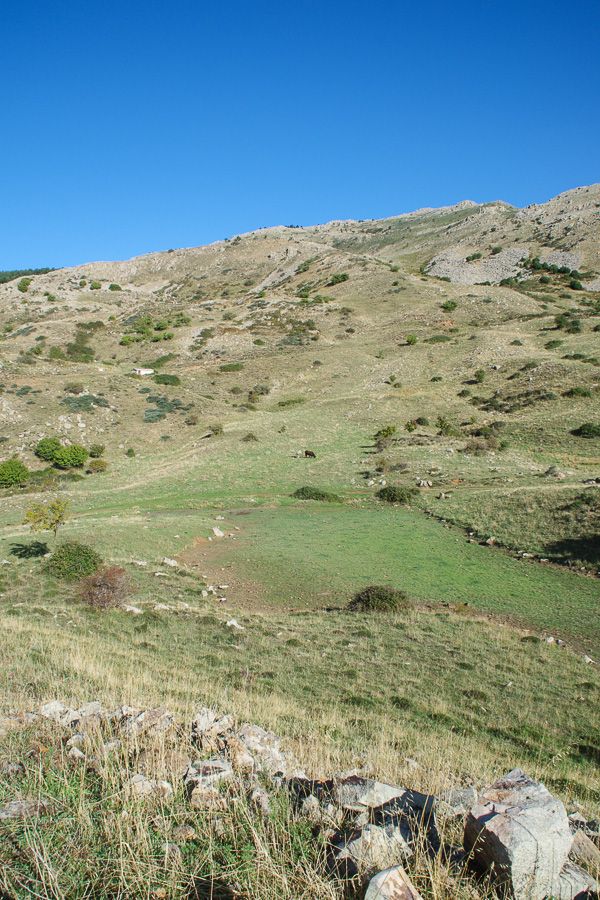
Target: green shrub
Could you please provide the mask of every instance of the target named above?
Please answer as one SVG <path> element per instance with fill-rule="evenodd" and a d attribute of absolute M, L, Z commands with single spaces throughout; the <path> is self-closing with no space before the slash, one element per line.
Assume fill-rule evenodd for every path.
<path fill-rule="evenodd" d="M 563 396 L 577 398 L 577 397 L 588 398 L 592 396 L 590 389 L 580 386 L 576 386 L 564 392 Z"/>
<path fill-rule="evenodd" d="M 573 290 L 580 291 L 584 289 L 582 284 L 581 281 L 580 281 L 576 279 L 572 279 L 569 283 L 569 287 Z"/>
<path fill-rule="evenodd" d="M 111 283 L 108 289 L 111 291 L 121 291 L 122 289 L 120 285 L 116 283 Z"/>
<path fill-rule="evenodd" d="M 411 346 L 415 345 L 417 342 L 417 336 L 413 334 L 408 334 L 406 337 L 406 343 Z"/>
<path fill-rule="evenodd" d="M 393 587 L 382 585 L 370 585 L 356 593 L 348 605 L 348 610 L 362 612 L 390 612 L 409 609 L 411 605 L 406 593 Z"/>
<path fill-rule="evenodd" d="M 587 438 L 600 438 L 600 424 L 587 422 L 589 423 L 584 423 L 577 428 L 572 430 L 571 433 L 576 436 Z"/>
<path fill-rule="evenodd" d="M 25 464 L 15 457 L 0 463 L 0 487 L 4 488 L 24 485 L 28 480 L 31 473 Z"/>
<path fill-rule="evenodd" d="M 17 288 L 20 292 L 25 293 L 27 292 L 31 283 L 33 279 L 29 277 L 24 277 L 17 283 Z"/>
<path fill-rule="evenodd" d="M 134 458 L 136 454 L 134 449 L 129 447 L 126 451 L 125 455 L 129 458 Z"/>
<path fill-rule="evenodd" d="M 243 362 L 235 362 L 229 363 L 224 364 L 219 367 L 219 371 L 224 372 L 237 372 L 243 370 L 244 366 Z"/>
<path fill-rule="evenodd" d="M 254 433 L 251 432 L 247 434 L 240 441 L 248 443 L 253 442 L 258 442 L 259 439 L 258 439 Z"/>
<path fill-rule="evenodd" d="M 76 444 L 66 446 L 62 446 L 55 451 L 52 461 L 55 466 L 60 469 L 77 468 L 81 467 L 86 463 L 89 454 L 85 447 Z"/>
<path fill-rule="evenodd" d="M 466 257 L 466 262 L 470 262 L 475 261 L 481 259 L 482 255 L 482 253 L 480 252 L 476 252 Z"/>
<path fill-rule="evenodd" d="M 95 280 L 94 280 L 90 282 L 90 289 L 93 290 L 100 290 L 101 288 L 101 283 Z"/>
<path fill-rule="evenodd" d="M 176 386 L 181 384 L 180 378 L 175 375 L 163 373 L 160 373 L 155 375 L 153 379 L 155 383 L 159 384 L 166 385 Z"/>
<path fill-rule="evenodd" d="M 89 474 L 98 474 L 102 473 L 106 471 L 108 467 L 108 463 L 104 459 L 98 458 L 92 458 L 88 463 L 86 470 Z"/>
<path fill-rule="evenodd" d="M 445 311 L 449 312 L 453 311 L 457 308 L 457 304 L 454 300 L 449 300 L 444 302 L 441 306 L 441 308 Z"/>
<path fill-rule="evenodd" d="M 474 374 L 474 378 L 477 383 L 481 383 L 485 380 L 486 374 L 485 370 L 480 368 L 480 369 L 476 370 Z"/>
<path fill-rule="evenodd" d="M 349 275 L 346 273 L 339 273 L 333 275 L 327 283 L 327 286 L 333 286 L 346 281 L 349 280 Z"/>
<path fill-rule="evenodd" d="M 419 493 L 417 488 L 391 485 L 387 485 L 379 490 L 376 495 L 377 498 L 386 502 L 392 503 L 407 504 L 411 502 Z"/>
<path fill-rule="evenodd" d="M 333 493 L 309 486 L 304 486 L 297 489 L 291 496 L 296 499 L 303 500 L 311 500 L 331 502 L 336 502 L 340 500 L 339 496 Z"/>
<path fill-rule="evenodd" d="M 103 563 L 102 557 L 90 546 L 74 541 L 69 541 L 59 545 L 45 565 L 45 570 L 51 575 L 57 578 L 68 581 L 77 580 L 93 574 Z"/>
<path fill-rule="evenodd" d="M 94 459 L 100 458 L 104 453 L 105 449 L 105 445 L 96 443 L 90 446 L 89 451 L 89 456 Z"/>
<path fill-rule="evenodd" d="M 63 445 L 58 437 L 47 437 L 39 440 L 34 450 L 35 455 L 44 461 L 53 462 L 56 453 L 61 449 Z"/>

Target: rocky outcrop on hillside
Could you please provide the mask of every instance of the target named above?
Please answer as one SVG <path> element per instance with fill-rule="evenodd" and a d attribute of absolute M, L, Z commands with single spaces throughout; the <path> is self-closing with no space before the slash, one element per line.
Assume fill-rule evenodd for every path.
<path fill-rule="evenodd" d="M 180 723 L 166 708 L 136 709 L 125 705 L 109 711 L 96 700 L 74 709 L 56 700 L 43 704 L 37 712 L 0 717 L 0 737 L 14 730 L 49 725 L 57 748 L 70 766 L 99 771 L 107 757 L 119 760 L 122 797 L 141 803 L 160 803 L 164 811 L 177 801 L 210 817 L 245 799 L 254 816 L 270 817 L 278 797 L 285 796 L 294 815 L 310 822 L 326 850 L 326 868 L 335 884 L 352 883 L 366 900 L 423 900 L 409 873 L 417 852 L 433 860 L 446 860 L 459 871 L 483 875 L 493 894 L 497 891 L 516 900 L 581 900 L 598 897 L 600 885 L 586 869 L 598 870 L 600 859 L 600 827 L 579 814 L 569 817 L 561 801 L 519 769 L 511 771 L 478 795 L 474 787 L 458 787 L 439 797 L 369 778 L 357 771 L 311 780 L 277 735 L 254 724 L 237 725 L 233 716 L 206 707 L 199 709 L 190 724 Z M 12 759 L 0 769 L 5 798 L 0 805 L 0 823 L 28 826 L 32 819 L 53 816 L 52 798 L 23 796 L 18 786 L 27 763 Z M 185 823 L 176 826 L 168 853 L 180 853 L 179 846 L 197 838 L 193 826 Z M 450 843 L 443 825 L 449 820 L 462 825 L 463 847 Z"/>

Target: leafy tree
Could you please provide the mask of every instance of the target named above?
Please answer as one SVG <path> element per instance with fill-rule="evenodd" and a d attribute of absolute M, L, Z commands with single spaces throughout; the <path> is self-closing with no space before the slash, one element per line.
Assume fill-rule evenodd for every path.
<path fill-rule="evenodd" d="M 26 511 L 23 523 L 29 526 L 33 532 L 48 531 L 52 531 L 56 539 L 59 528 L 66 523 L 69 502 L 59 498 L 55 498 L 46 503 L 38 503 L 34 504 Z"/>

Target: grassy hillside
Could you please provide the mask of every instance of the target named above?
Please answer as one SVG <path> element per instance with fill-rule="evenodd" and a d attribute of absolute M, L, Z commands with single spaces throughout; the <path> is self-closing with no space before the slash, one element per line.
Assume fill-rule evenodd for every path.
<path fill-rule="evenodd" d="M 309 772 L 322 774 L 355 766 L 429 792 L 472 779 L 478 786 L 519 764 L 566 800 L 598 812 L 599 677 L 600 381 L 599 187 L 564 194 L 542 207 L 517 210 L 500 203 L 417 213 L 391 220 L 267 229 L 201 248 L 36 274 L 0 285 L 0 449 L 4 463 L 17 456 L 27 468 L 21 483 L 0 487 L 0 713 L 30 710 L 55 697 L 76 705 L 97 697 L 107 704 L 165 705 L 184 718 L 200 703 L 213 704 L 283 734 Z M 77 584 L 48 575 L 46 554 L 71 539 L 93 546 L 107 564 L 124 567 L 134 585 L 127 601 L 142 612 L 91 609 L 79 597 Z M 412 606 L 389 616 L 350 613 L 345 606 L 356 591 L 373 582 L 405 590 Z M 63 467 L 34 453 L 39 439 L 57 436 L 62 445 L 105 446 L 97 459 Z M 67 522 L 57 534 L 32 532 L 23 522 L 27 509 L 56 497 L 68 502 Z M 513 248 L 525 248 L 515 275 L 490 284 L 462 283 L 486 260 L 503 275 Z M 123 896 L 139 896 L 139 873 L 115 845 L 109 868 L 123 877 Z M 35 734 L 0 736 L 0 763 L 23 756 Z M 421 873 L 419 885 L 426 897 L 462 896 L 457 887 Z M 71 870 L 62 869 L 54 895 L 42 879 L 47 896 L 86 896 Z M 389 504 L 376 494 L 389 485 L 410 490 L 409 503 Z M 304 485 L 336 495 L 328 501 L 298 500 L 291 495 Z M 157 847 L 144 845 L 144 864 L 165 873 Z M 455 282 L 427 274 L 440 258 Z M 343 896 L 324 879 L 314 896 Z M 268 897 L 261 881 L 245 887 L 249 897 Z M 0 775 L 0 800 L 11 796 L 15 785 Z M 180 881 L 170 879 L 167 896 L 185 896 Z M 282 879 L 299 860 L 292 854 L 278 870 Z M 312 896 L 297 884 L 281 896 Z M 311 879 L 324 877 L 317 860 L 310 861 Z M 41 841 L 57 867 L 60 853 Z"/>

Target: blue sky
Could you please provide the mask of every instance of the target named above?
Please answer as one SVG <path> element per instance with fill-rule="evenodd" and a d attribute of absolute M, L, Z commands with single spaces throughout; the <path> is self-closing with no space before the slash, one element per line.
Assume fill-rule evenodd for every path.
<path fill-rule="evenodd" d="M 157 249 L 196 245 L 258 227 L 276 224 L 310 224 L 336 218 L 371 218 L 468 199 L 503 199 L 518 205 L 542 201 L 568 188 L 600 180 L 600 7 L 596 0 L 572 0 L 568 3 L 532 2 L 365 2 L 196 2 L 144 0 L 92 2 L 3 0 L 0 10 L 0 104 L 0 268 L 74 264 L 97 259 L 123 258 Z"/>

